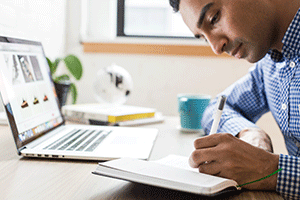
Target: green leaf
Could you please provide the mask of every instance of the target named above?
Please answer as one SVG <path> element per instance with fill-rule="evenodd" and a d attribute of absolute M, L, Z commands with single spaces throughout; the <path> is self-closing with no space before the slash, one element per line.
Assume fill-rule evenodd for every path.
<path fill-rule="evenodd" d="M 70 80 L 70 77 L 68 75 L 64 74 L 64 75 L 59 76 L 54 79 L 54 82 L 58 82 L 57 83 Z"/>
<path fill-rule="evenodd" d="M 62 59 L 61 58 L 57 58 L 53 63 L 48 57 L 46 57 L 48 64 L 50 68 L 51 75 L 53 75 L 56 71 L 59 63 Z"/>
<path fill-rule="evenodd" d="M 53 65 L 53 64 L 49 58 L 47 57 L 46 57 L 50 70 L 52 76 L 54 74 Z"/>
<path fill-rule="evenodd" d="M 64 58 L 64 61 L 66 66 L 72 75 L 78 80 L 82 77 L 82 74 L 83 70 L 82 65 L 80 61 L 76 56 L 72 55 L 68 55 L 68 56 Z"/>
<path fill-rule="evenodd" d="M 53 75 L 55 73 L 59 64 L 59 63 L 62 59 L 61 58 L 57 58 L 57 60 L 56 58 L 53 64 Z"/>
<path fill-rule="evenodd" d="M 72 104 L 75 104 L 77 100 L 77 89 L 75 84 L 71 83 L 70 88 L 70 92 L 72 96 Z"/>

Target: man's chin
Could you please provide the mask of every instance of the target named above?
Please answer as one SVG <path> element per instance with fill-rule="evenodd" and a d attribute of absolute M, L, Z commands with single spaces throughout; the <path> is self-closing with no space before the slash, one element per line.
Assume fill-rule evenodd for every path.
<path fill-rule="evenodd" d="M 250 63 L 255 63 L 259 60 L 255 59 L 251 59 L 245 58 L 245 60 L 246 60 Z"/>
<path fill-rule="evenodd" d="M 260 60 L 265 57 L 265 53 L 264 55 L 254 55 L 256 56 L 252 55 L 249 55 L 246 57 L 244 59 L 251 63 L 255 63 L 259 61 Z"/>

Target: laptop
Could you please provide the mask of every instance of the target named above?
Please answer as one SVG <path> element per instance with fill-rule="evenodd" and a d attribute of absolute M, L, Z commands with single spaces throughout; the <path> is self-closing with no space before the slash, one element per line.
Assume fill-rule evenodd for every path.
<path fill-rule="evenodd" d="M 43 49 L 42 44 L 39 42 L 0 36 L 0 89 L 2 100 L 11 130 L 16 146 L 18 154 L 27 157 L 53 158 L 70 159 L 99 160 L 109 160 L 124 157 L 136 158 L 145 160 L 149 159 L 152 149 L 158 133 L 157 129 L 150 128 L 122 127 L 87 125 L 65 124 L 65 120 L 60 110 L 58 101 L 50 71 Z"/>

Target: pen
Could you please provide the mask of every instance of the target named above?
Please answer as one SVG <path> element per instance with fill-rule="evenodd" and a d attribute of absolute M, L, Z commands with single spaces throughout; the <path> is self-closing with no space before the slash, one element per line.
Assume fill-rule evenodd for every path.
<path fill-rule="evenodd" d="M 215 114 L 214 119 L 210 133 L 211 134 L 212 134 L 216 133 L 219 125 L 220 120 L 223 110 L 226 100 L 227 97 L 223 95 L 219 97 L 218 100 Z"/>

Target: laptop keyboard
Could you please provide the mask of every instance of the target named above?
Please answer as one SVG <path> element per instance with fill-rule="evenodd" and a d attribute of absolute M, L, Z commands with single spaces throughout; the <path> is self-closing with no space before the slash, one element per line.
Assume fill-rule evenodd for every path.
<path fill-rule="evenodd" d="M 111 132 L 112 131 L 102 130 L 92 130 L 74 129 L 64 136 L 45 147 L 42 149 L 53 150 L 57 150 L 78 151 L 86 151 L 91 152 L 95 150 L 101 143 Z"/>

